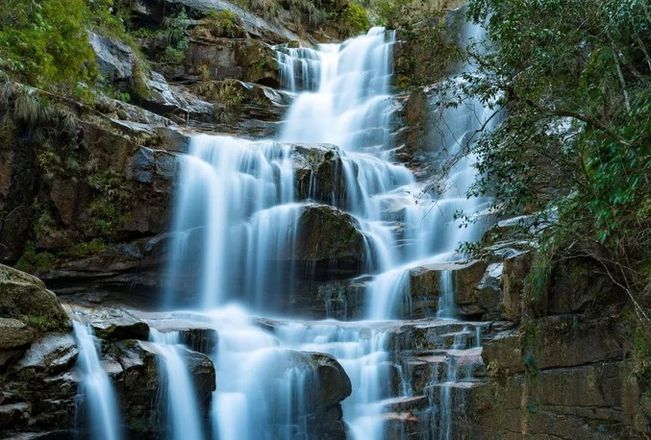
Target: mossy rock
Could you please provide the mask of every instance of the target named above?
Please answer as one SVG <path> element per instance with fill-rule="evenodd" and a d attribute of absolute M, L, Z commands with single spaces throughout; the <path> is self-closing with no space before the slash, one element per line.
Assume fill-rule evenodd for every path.
<path fill-rule="evenodd" d="M 54 293 L 46 289 L 45 284 L 38 278 L 5 265 L 0 265 L 0 316 L 17 319 L 40 331 L 65 330 L 70 327 L 69 318 Z"/>

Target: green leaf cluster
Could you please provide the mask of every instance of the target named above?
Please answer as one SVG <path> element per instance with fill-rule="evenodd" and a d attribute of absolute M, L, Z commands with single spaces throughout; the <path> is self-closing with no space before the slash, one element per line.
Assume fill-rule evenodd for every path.
<path fill-rule="evenodd" d="M 463 92 L 478 98 L 498 112 L 505 112 L 507 117 L 495 130 L 483 133 L 475 147 L 482 176 L 473 189 L 472 194 L 494 194 L 498 206 L 507 214 L 542 212 L 551 214 L 543 239 L 557 250 L 570 249 L 569 243 L 592 241 L 602 247 L 613 276 L 634 301 L 640 316 L 651 307 L 651 193 L 651 6 L 644 0 L 472 0 L 469 11 L 470 18 L 485 27 L 488 37 L 483 47 L 469 50 L 478 70 L 464 75 Z M 547 270 L 543 265 L 538 269 L 543 276 Z"/>

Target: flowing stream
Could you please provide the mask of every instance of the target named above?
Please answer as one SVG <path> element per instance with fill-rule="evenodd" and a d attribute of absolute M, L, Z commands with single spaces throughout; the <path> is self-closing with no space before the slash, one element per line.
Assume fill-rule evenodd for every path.
<path fill-rule="evenodd" d="M 86 414 L 85 421 L 92 438 L 111 440 L 120 440 L 122 436 L 120 430 L 120 419 L 115 394 L 109 378 L 101 364 L 95 339 L 91 328 L 77 321 L 73 321 L 73 330 L 79 351 L 78 366 L 81 373 L 81 392 L 79 405 L 83 408 L 77 410 L 77 414 Z"/>

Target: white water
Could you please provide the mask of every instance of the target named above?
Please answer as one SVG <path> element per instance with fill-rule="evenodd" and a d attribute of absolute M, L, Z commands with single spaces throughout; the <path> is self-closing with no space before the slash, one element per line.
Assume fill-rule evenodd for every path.
<path fill-rule="evenodd" d="M 155 349 L 159 356 L 159 365 L 160 381 L 163 388 L 160 392 L 168 426 L 166 439 L 171 440 L 200 440 L 204 438 L 202 432 L 199 409 L 196 402 L 196 395 L 187 364 L 182 353 L 187 350 L 180 344 L 178 332 L 160 332 L 152 328 L 150 334 Z"/>
<path fill-rule="evenodd" d="M 116 397 L 112 385 L 106 372 L 101 364 L 95 339 L 91 328 L 73 319 L 73 330 L 79 352 L 77 364 L 81 372 L 81 397 L 87 419 L 88 427 L 92 438 L 108 440 L 121 440 L 120 421 Z"/>
<path fill-rule="evenodd" d="M 369 269 L 374 277 L 366 289 L 368 306 L 365 315 L 368 320 L 394 319 L 409 315 L 409 271 L 423 265 L 461 260 L 455 249 L 463 242 L 479 239 L 482 227 L 460 228 L 454 214 L 460 210 L 473 216 L 488 206 L 488 199 L 465 197 L 476 176 L 473 156 L 462 156 L 449 171 L 442 193 L 429 196 L 406 167 L 392 162 L 391 122 L 393 105 L 390 87 L 393 34 L 378 28 L 341 44 L 322 45 L 315 49 L 279 49 L 278 59 L 287 89 L 297 94 L 276 141 L 252 141 L 223 136 L 194 136 L 188 157 L 184 157 L 174 220 L 175 235 L 166 294 L 167 307 L 183 304 L 205 311 L 217 307 L 222 309 L 201 316 L 219 332 L 219 344 L 214 356 L 219 382 L 212 406 L 213 436 L 221 440 L 255 440 L 263 430 L 268 438 L 289 439 L 304 418 L 305 393 L 314 385 L 314 374 L 295 353 L 309 351 L 330 353 L 338 359 L 353 382 L 353 393 L 344 403 L 344 417 L 355 440 L 382 439 L 385 400 L 396 395 L 389 385 L 399 372 L 387 343 L 388 329 L 370 321 L 345 324 L 334 321 L 308 323 L 295 321 L 278 326 L 275 337 L 252 324 L 247 314 L 222 307 L 234 301 L 258 312 L 275 309 L 272 298 L 293 291 L 296 272 L 293 261 L 300 220 L 307 201 L 296 199 L 290 142 L 336 144 L 341 155 L 346 189 L 345 200 L 333 200 L 356 217 L 367 241 Z M 475 130 L 487 119 L 486 109 L 473 102 L 442 112 L 447 131 L 438 138 L 448 157 L 462 152 Z M 455 317 L 453 276 L 447 271 L 442 273 L 439 318 Z M 188 388 L 169 390 L 172 407 L 187 401 Z M 450 402 L 451 388 L 442 384 L 441 402 Z M 437 437 L 447 439 L 451 424 L 441 421 L 444 426 Z M 456 383 L 456 370 L 450 371 L 448 382 Z M 397 394 L 407 396 L 409 387 L 403 385 Z M 179 298 L 179 291 L 190 291 L 190 297 Z M 167 369 L 175 360 L 166 355 Z M 172 415 L 172 424 L 181 423 Z"/>

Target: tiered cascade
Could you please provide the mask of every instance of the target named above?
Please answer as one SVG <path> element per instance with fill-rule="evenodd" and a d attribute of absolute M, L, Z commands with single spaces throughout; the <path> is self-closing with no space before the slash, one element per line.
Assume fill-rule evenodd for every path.
<path fill-rule="evenodd" d="M 328 353 L 338 360 L 351 381 L 352 394 L 342 403 L 349 439 L 411 438 L 416 431 L 427 438 L 446 439 L 454 437 L 453 414 L 464 387 L 473 387 L 483 374 L 480 355 L 480 324 L 455 321 L 454 282 L 450 271 L 441 271 L 439 309 L 424 321 L 396 321 L 410 317 L 409 271 L 416 267 L 459 260 L 458 244 L 480 238 L 481 225 L 460 229 L 454 213 L 461 210 L 474 215 L 487 206 L 489 200 L 464 196 L 475 178 L 474 159 L 462 154 L 451 171 L 441 195 L 429 195 L 408 168 L 393 161 L 391 63 L 395 34 L 376 27 L 367 34 L 339 44 L 322 45 L 315 49 L 278 47 L 278 60 L 286 88 L 295 96 L 277 139 L 255 141 L 223 136 L 198 135 L 193 138 L 189 153 L 181 159 L 181 172 L 176 202 L 164 309 L 192 309 L 149 319 L 155 335 L 153 346 L 160 359 L 167 418 L 172 438 L 235 440 L 259 439 L 262 431 L 270 439 L 311 438 L 312 421 L 328 409 L 313 399 L 322 368 L 317 353 Z M 350 322 L 289 320 L 286 298 L 294 296 L 298 284 L 318 275 L 319 281 L 363 280 L 364 320 Z M 216 366 L 218 382 L 207 424 L 200 421 L 191 401 L 192 389 L 177 332 L 170 330 L 169 321 L 188 321 L 216 331 L 219 341 L 209 355 Z M 485 119 L 480 105 L 473 105 L 443 114 L 454 129 L 450 156 L 461 152 L 470 134 Z M 297 157 L 301 149 L 338 158 L 330 176 L 339 177 L 342 182 L 325 182 L 311 169 L 306 185 L 301 185 Z M 348 227 L 324 238 L 337 243 L 322 255 L 323 235 L 315 237 L 313 217 L 317 215 L 317 228 L 324 224 L 319 214 L 343 220 Z M 352 252 L 344 252 L 339 235 L 344 235 Z"/>

